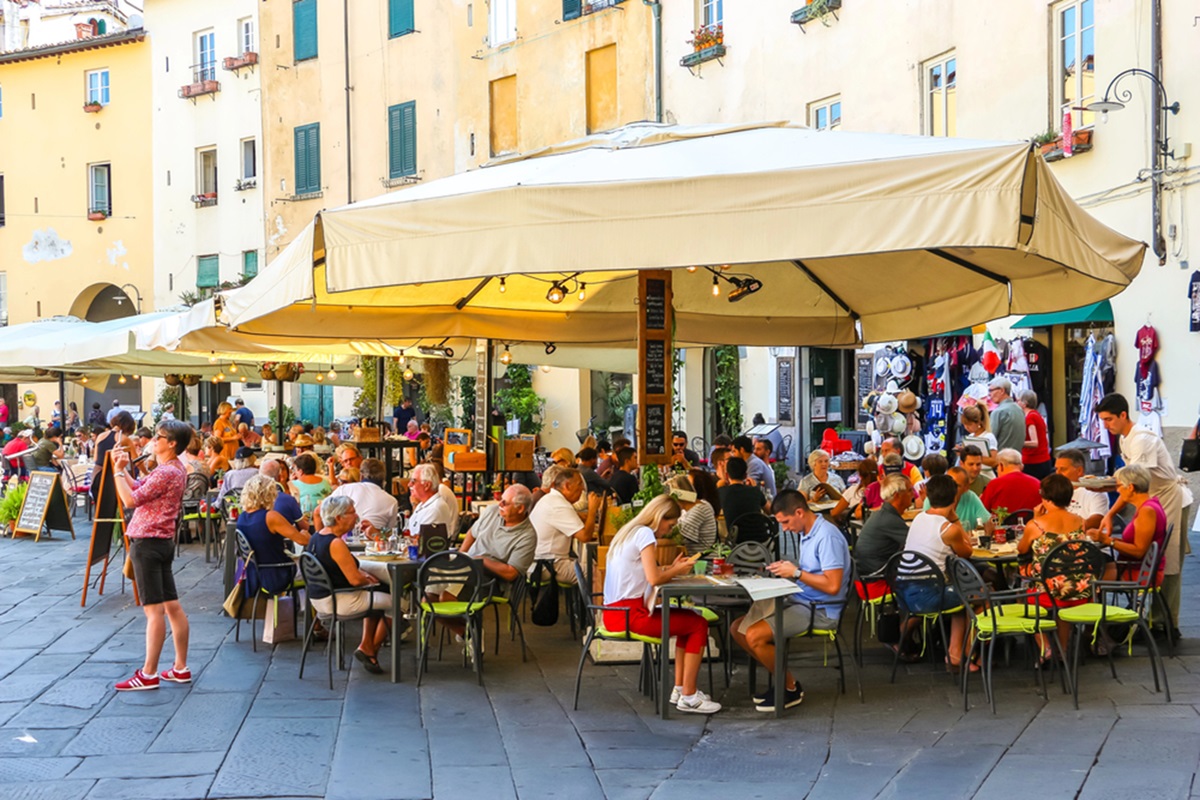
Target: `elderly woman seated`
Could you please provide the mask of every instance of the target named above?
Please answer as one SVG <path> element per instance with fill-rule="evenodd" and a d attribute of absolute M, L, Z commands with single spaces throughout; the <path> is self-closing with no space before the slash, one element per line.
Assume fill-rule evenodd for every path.
<path fill-rule="evenodd" d="M 304 551 L 313 555 L 326 571 L 334 590 L 358 587 L 362 591 L 338 593 L 336 598 L 338 615 L 364 614 L 362 639 L 355 655 L 367 671 L 376 674 L 383 672 L 376 655 L 389 630 L 389 624 L 385 615 L 391 607 L 391 598 L 386 589 L 379 590 L 384 571 L 378 577 L 366 570 L 352 554 L 342 537 L 356 526 L 358 519 L 352 499 L 344 496 L 327 497 L 321 504 L 322 529 L 312 535 Z M 322 616 L 332 615 L 334 598 L 326 591 L 310 585 L 307 590 L 314 609 Z"/>
<path fill-rule="evenodd" d="M 1157 543 L 1161 552 L 1157 578 L 1161 581 L 1166 561 L 1161 555 L 1168 523 L 1165 512 L 1159 500 L 1149 495 L 1150 473 L 1143 465 L 1131 464 L 1117 470 L 1114 475 L 1117 485 L 1118 500 L 1104 517 L 1099 528 L 1089 531 L 1090 535 L 1103 546 L 1111 546 L 1116 554 L 1117 562 L 1106 570 L 1105 579 L 1115 579 L 1118 565 L 1125 573 L 1121 578 L 1136 579 L 1137 567 L 1152 543 Z M 1112 524 L 1117 510 L 1124 504 L 1131 505 L 1135 510 L 1134 516 L 1119 535 L 1114 536 Z"/>
<path fill-rule="evenodd" d="M 299 531 L 281 514 L 273 509 L 279 489 L 275 481 L 264 475 L 255 475 L 247 481 L 242 491 L 241 512 L 236 529 L 244 535 L 255 555 L 257 569 L 246 573 L 247 592 L 252 593 L 261 590 L 269 594 L 278 594 L 288 589 L 294 580 L 295 566 L 287 556 L 287 542 L 291 541 L 305 547 L 310 540 L 309 534 Z"/>
<path fill-rule="evenodd" d="M 825 486 L 833 487 L 839 494 L 846 490 L 845 483 L 837 473 L 830 470 L 830 454 L 824 450 L 819 448 L 812 451 L 807 458 L 811 472 L 800 481 L 799 490 L 810 502 L 819 502 L 826 499 L 826 494 Z"/>

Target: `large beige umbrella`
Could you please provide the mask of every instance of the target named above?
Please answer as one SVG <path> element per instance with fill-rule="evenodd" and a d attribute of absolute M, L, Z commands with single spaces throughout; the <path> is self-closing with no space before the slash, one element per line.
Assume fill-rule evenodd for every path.
<path fill-rule="evenodd" d="M 237 332 L 262 340 L 463 336 L 520 341 L 628 343 L 636 337 L 637 269 L 673 268 L 676 340 L 682 344 L 843 345 L 930 335 L 1017 313 L 1041 313 L 1101 300 L 1119 293 L 1140 269 L 1145 246 L 1104 227 L 1073 202 L 1030 144 L 811 130 L 782 123 L 739 126 L 667 126 L 643 123 L 323 213 L 249 285 L 229 294 L 222 317 Z M 727 299 L 740 286 L 738 303 Z"/>

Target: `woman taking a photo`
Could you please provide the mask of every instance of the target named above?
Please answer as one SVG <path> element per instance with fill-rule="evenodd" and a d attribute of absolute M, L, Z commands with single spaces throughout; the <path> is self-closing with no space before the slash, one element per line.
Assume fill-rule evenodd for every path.
<path fill-rule="evenodd" d="M 118 691 L 157 690 L 161 680 L 178 683 L 191 683 L 191 674 L 187 664 L 189 629 L 188 619 L 179 602 L 172 571 L 177 523 L 187 477 L 186 470 L 178 458 L 190 441 L 192 429 L 185 423 L 174 419 L 159 423 L 152 444 L 157 467 L 142 480 L 135 480 L 126 470 L 130 462 L 129 451 L 121 449 L 114 450 L 112 460 L 116 470 L 115 487 L 124 507 L 135 509 L 126 535 L 130 543 L 128 552 L 147 622 L 145 660 L 131 678 L 114 685 Z M 165 638 L 166 619 L 170 619 L 174 649 L 174 666 L 159 675 L 158 664 Z"/>
<path fill-rule="evenodd" d="M 661 612 L 647 608 L 647 600 L 653 587 L 665 584 L 675 577 L 691 572 L 693 560 L 680 554 L 669 567 L 659 567 L 656 559 L 658 538 L 665 537 L 681 515 L 680 505 L 670 496 L 659 496 L 646 505 L 641 512 L 617 532 L 609 547 L 604 587 L 604 604 L 629 610 L 607 610 L 603 612 L 603 622 L 608 631 L 619 632 L 625 631 L 658 638 L 662 633 Z M 676 637 L 675 686 L 670 699 L 681 712 L 711 714 L 720 711 L 722 707 L 697 689 L 697 677 L 708 638 L 708 624 L 699 614 L 680 608 L 670 614 L 670 635 Z"/>

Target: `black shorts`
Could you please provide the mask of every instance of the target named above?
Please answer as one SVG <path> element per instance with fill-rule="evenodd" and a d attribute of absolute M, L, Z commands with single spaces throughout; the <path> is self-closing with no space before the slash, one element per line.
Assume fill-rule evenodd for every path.
<path fill-rule="evenodd" d="M 141 602 L 144 606 L 160 604 L 179 599 L 173 576 L 172 568 L 175 546 L 173 539 L 151 538 L 131 538 L 130 543 L 130 554 Z"/>

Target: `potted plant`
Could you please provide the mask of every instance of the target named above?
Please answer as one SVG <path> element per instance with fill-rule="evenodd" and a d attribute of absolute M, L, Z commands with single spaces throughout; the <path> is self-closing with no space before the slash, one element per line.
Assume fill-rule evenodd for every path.
<path fill-rule="evenodd" d="M 28 484 L 21 482 L 16 475 L 11 480 L 7 491 L 0 501 L 0 529 L 4 530 L 7 535 L 11 535 L 13 526 L 19 516 L 27 490 Z"/>
<path fill-rule="evenodd" d="M 97 113 L 102 110 L 103 106 L 100 102 L 94 101 L 88 101 L 83 106 L 83 110 L 87 113 Z"/>
<path fill-rule="evenodd" d="M 1057 148 L 1061 141 L 1061 136 L 1058 131 L 1052 128 L 1048 128 L 1047 130 L 1032 137 L 1030 141 L 1034 144 L 1039 146 L 1040 150 L 1043 155 Z"/>
<path fill-rule="evenodd" d="M 274 371 L 275 379 L 282 381 L 293 381 L 297 380 L 303 371 L 302 365 L 298 363 L 288 362 L 279 362 L 275 367 Z"/>
<path fill-rule="evenodd" d="M 259 365 L 259 373 L 261 378 L 265 380 L 274 380 L 276 363 L 274 362 L 265 362 Z"/>

